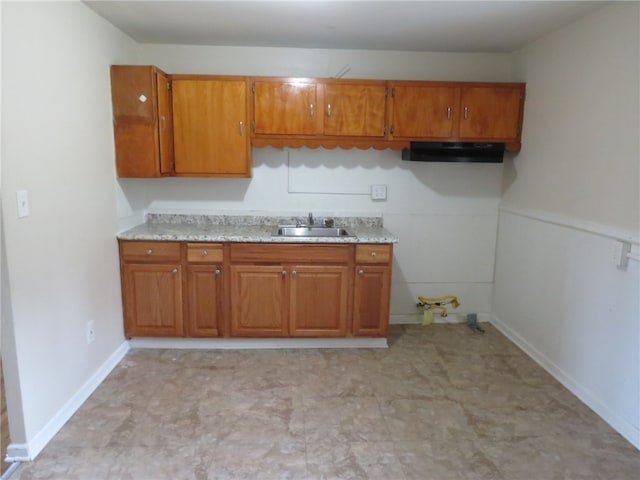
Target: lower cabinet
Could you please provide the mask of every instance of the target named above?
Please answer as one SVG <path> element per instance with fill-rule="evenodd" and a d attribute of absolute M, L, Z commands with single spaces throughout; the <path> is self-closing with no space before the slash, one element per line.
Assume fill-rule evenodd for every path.
<path fill-rule="evenodd" d="M 392 251 L 391 245 L 315 244 L 253 244 L 243 243 L 219 244 L 176 242 L 146 242 L 120 240 L 125 333 L 127 337 L 218 337 L 307 337 L 386 336 L 388 326 Z"/>
<path fill-rule="evenodd" d="M 224 296 L 223 265 L 223 244 L 211 244 L 187 243 L 186 248 L 187 252 L 187 274 L 186 335 L 193 337 L 215 337 L 220 335 L 220 326 L 223 316 Z"/>
<path fill-rule="evenodd" d="M 180 244 L 164 242 L 121 242 L 121 268 L 125 335 L 129 337 L 140 336 L 148 337 L 155 336 L 170 337 L 183 335 L 182 266 L 180 262 Z"/>
<path fill-rule="evenodd" d="M 352 245 L 329 246 L 303 245 L 233 244 L 231 248 L 231 289 L 230 303 L 232 336 L 325 337 L 346 336 L 349 311 L 350 271 L 349 265 L 353 260 Z"/>

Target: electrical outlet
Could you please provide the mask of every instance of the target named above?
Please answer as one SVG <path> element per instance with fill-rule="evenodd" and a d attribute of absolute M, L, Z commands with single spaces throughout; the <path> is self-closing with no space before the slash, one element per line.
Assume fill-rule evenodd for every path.
<path fill-rule="evenodd" d="M 95 325 L 93 320 L 92 320 L 88 322 L 87 323 L 86 330 L 86 334 L 87 344 L 91 344 L 95 339 Z"/>
<path fill-rule="evenodd" d="M 387 198 L 387 186 L 383 184 L 381 185 L 371 185 L 371 199 L 374 200 L 386 200 Z"/>

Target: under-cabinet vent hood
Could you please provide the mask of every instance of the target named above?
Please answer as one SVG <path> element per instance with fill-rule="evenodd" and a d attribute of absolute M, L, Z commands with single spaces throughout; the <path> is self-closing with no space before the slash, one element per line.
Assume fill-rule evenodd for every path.
<path fill-rule="evenodd" d="M 505 149 L 505 143 L 452 142 L 410 142 L 410 148 L 402 150 L 402 160 L 426 162 L 466 162 L 489 163 L 502 163 Z"/>

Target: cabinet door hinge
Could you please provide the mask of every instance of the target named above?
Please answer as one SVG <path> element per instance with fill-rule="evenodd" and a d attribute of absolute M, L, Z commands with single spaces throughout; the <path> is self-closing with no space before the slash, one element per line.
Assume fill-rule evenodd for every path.
<path fill-rule="evenodd" d="M 171 81 L 167 81 L 167 90 L 171 92 L 172 90 L 172 83 Z"/>
<path fill-rule="evenodd" d="M 253 133 L 255 133 L 256 130 L 256 126 L 255 121 L 252 121 L 251 124 L 251 128 Z"/>
<path fill-rule="evenodd" d="M 383 129 L 383 134 L 386 135 L 387 133 L 387 126 L 385 125 Z"/>
<path fill-rule="evenodd" d="M 252 82 L 251 86 L 251 90 L 252 94 L 255 94 L 255 82 Z"/>
<path fill-rule="evenodd" d="M 395 87 L 393 87 L 391 91 L 391 96 L 394 97 L 395 97 L 396 93 Z"/>
<path fill-rule="evenodd" d="M 385 98 L 389 97 L 388 96 L 389 90 L 386 86 L 385 88 Z"/>

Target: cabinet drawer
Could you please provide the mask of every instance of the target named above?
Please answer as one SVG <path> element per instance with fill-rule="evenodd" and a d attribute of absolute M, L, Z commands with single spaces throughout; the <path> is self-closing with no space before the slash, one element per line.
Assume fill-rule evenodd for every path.
<path fill-rule="evenodd" d="M 392 245 L 384 244 L 364 244 L 356 246 L 356 263 L 388 263 L 391 261 L 392 251 Z"/>
<path fill-rule="evenodd" d="M 125 261 L 151 261 L 180 261 L 180 243 L 176 242 L 155 242 L 133 241 L 121 241 L 120 245 L 121 255 Z"/>
<path fill-rule="evenodd" d="M 219 263 L 223 261 L 223 248 L 222 244 L 210 243 L 187 243 L 187 261 L 191 263 Z"/>

